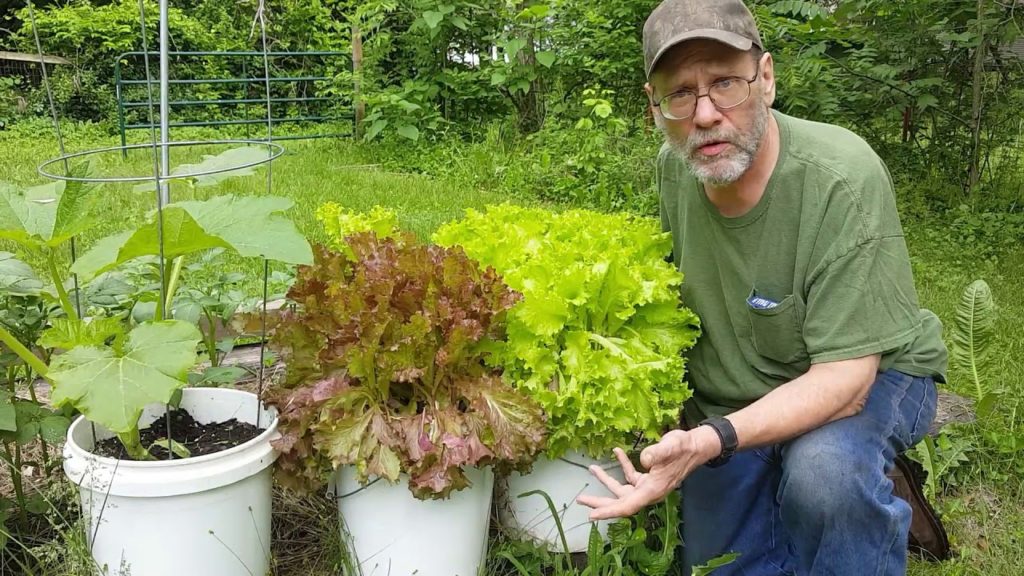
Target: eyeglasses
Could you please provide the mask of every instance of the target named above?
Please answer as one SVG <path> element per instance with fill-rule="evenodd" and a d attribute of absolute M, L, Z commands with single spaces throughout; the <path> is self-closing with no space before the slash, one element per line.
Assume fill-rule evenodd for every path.
<path fill-rule="evenodd" d="M 760 62 L 759 64 L 753 78 L 730 77 L 721 79 L 711 84 L 706 93 L 702 94 L 691 90 L 683 90 L 667 95 L 657 102 L 658 107 L 664 117 L 671 120 L 683 120 L 692 116 L 695 112 L 698 100 L 706 95 L 719 110 L 724 110 L 734 108 L 745 102 L 750 97 L 750 85 L 757 80 L 760 72 Z"/>

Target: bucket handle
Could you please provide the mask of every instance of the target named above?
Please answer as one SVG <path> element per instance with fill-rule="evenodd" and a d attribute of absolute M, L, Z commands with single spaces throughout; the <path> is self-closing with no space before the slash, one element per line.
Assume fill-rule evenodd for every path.
<path fill-rule="evenodd" d="M 341 500 L 347 498 L 356 494 L 372 486 L 381 480 L 381 477 L 378 477 L 373 480 L 365 485 L 361 486 L 354 490 L 345 494 L 339 495 L 337 492 L 337 485 L 335 488 L 335 493 L 334 495 L 336 500 Z"/>

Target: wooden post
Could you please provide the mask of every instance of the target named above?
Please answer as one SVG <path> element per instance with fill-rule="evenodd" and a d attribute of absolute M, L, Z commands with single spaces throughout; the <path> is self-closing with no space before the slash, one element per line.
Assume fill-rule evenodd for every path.
<path fill-rule="evenodd" d="M 354 126 L 354 135 L 356 139 L 361 138 L 362 134 L 362 124 L 365 113 L 365 106 L 361 96 L 362 80 L 361 76 L 362 72 L 363 48 L 361 35 L 361 31 L 358 24 L 354 24 L 351 29 L 352 45 L 353 79 L 354 79 L 353 96 Z"/>

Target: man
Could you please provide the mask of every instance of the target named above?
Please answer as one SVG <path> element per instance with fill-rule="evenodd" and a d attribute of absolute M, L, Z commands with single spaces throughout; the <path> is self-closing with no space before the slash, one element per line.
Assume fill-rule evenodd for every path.
<path fill-rule="evenodd" d="M 643 30 L 648 95 L 666 142 L 657 161 L 663 228 L 673 234 L 675 260 L 685 277 L 682 300 L 702 318 L 703 335 L 689 356 L 689 375 L 695 396 L 685 407 L 684 430 L 674 430 L 641 453 L 641 473 L 617 450 L 628 483 L 620 484 L 596 467 L 593 472 L 616 497 L 580 497 L 580 503 L 593 507 L 592 520 L 631 515 L 682 485 L 683 572 L 727 552 L 739 552 L 738 560 L 715 573 L 754 576 L 787 574 L 867 576 L 905 574 L 910 506 L 894 496 L 887 476 L 896 455 L 923 438 L 936 411 L 936 380 L 943 381 L 947 359 L 938 317 L 919 307 L 888 168 L 864 141 L 844 128 L 793 118 L 771 110 L 776 88 L 772 55 L 765 52 L 754 18 L 740 0 L 665 0 L 650 16 Z"/>

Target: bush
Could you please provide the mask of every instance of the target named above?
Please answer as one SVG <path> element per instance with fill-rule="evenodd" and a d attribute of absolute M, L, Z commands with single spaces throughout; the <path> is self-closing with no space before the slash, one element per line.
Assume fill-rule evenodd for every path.
<path fill-rule="evenodd" d="M 36 24 L 43 51 L 66 58 L 73 63 L 69 66 L 55 67 L 51 79 L 59 111 L 75 119 L 97 121 L 112 120 L 115 113 L 114 68 L 117 57 L 123 53 L 142 50 L 139 5 L 134 0 L 115 0 L 105 5 L 97 6 L 89 2 L 73 2 L 36 11 Z M 190 11 L 172 7 L 169 13 L 169 25 L 175 51 L 206 50 L 222 50 L 241 47 L 242 43 L 218 33 L 223 26 L 208 19 L 204 21 Z M 25 10 L 18 15 L 25 24 L 14 39 L 21 51 L 36 53 L 33 32 Z M 146 27 L 150 51 L 158 48 L 158 8 L 155 2 L 148 1 Z M 203 72 L 210 72 L 209 76 L 215 76 L 214 70 L 207 70 L 213 65 L 201 61 L 176 63 L 175 75 L 202 77 Z M 30 96 L 32 112 L 42 115 L 48 115 L 45 90 L 41 87 Z M 142 59 L 121 62 L 125 69 L 125 77 L 143 78 Z"/>
<path fill-rule="evenodd" d="M 49 77 L 55 105 L 60 118 L 79 121 L 106 120 L 112 119 L 116 113 L 116 103 L 111 86 L 106 82 L 98 78 L 95 72 L 61 67 L 54 67 Z M 41 117 L 49 117 L 50 113 L 48 98 L 45 86 L 40 86 L 32 90 L 28 98 L 28 107 L 30 112 Z"/>
<path fill-rule="evenodd" d="M 513 120 L 491 123 L 475 134 L 465 137 L 451 133 L 438 132 L 431 144 L 414 145 L 408 140 L 381 134 L 378 160 L 392 170 L 428 174 L 455 180 L 470 188 L 497 192 L 510 197 L 556 203 L 602 211 L 625 211 L 645 215 L 656 215 L 658 203 L 653 181 L 654 163 L 661 141 L 660 135 L 651 130 L 635 126 L 614 114 L 608 92 L 600 95 L 588 91 L 578 109 L 583 112 L 575 119 L 568 115 L 561 122 L 549 119 L 541 131 L 524 137 Z"/>
<path fill-rule="evenodd" d="M 20 93 L 18 79 L 7 77 L 0 77 L 0 130 L 6 129 L 16 121 L 18 117 L 25 114 L 27 107 L 26 101 Z"/>

